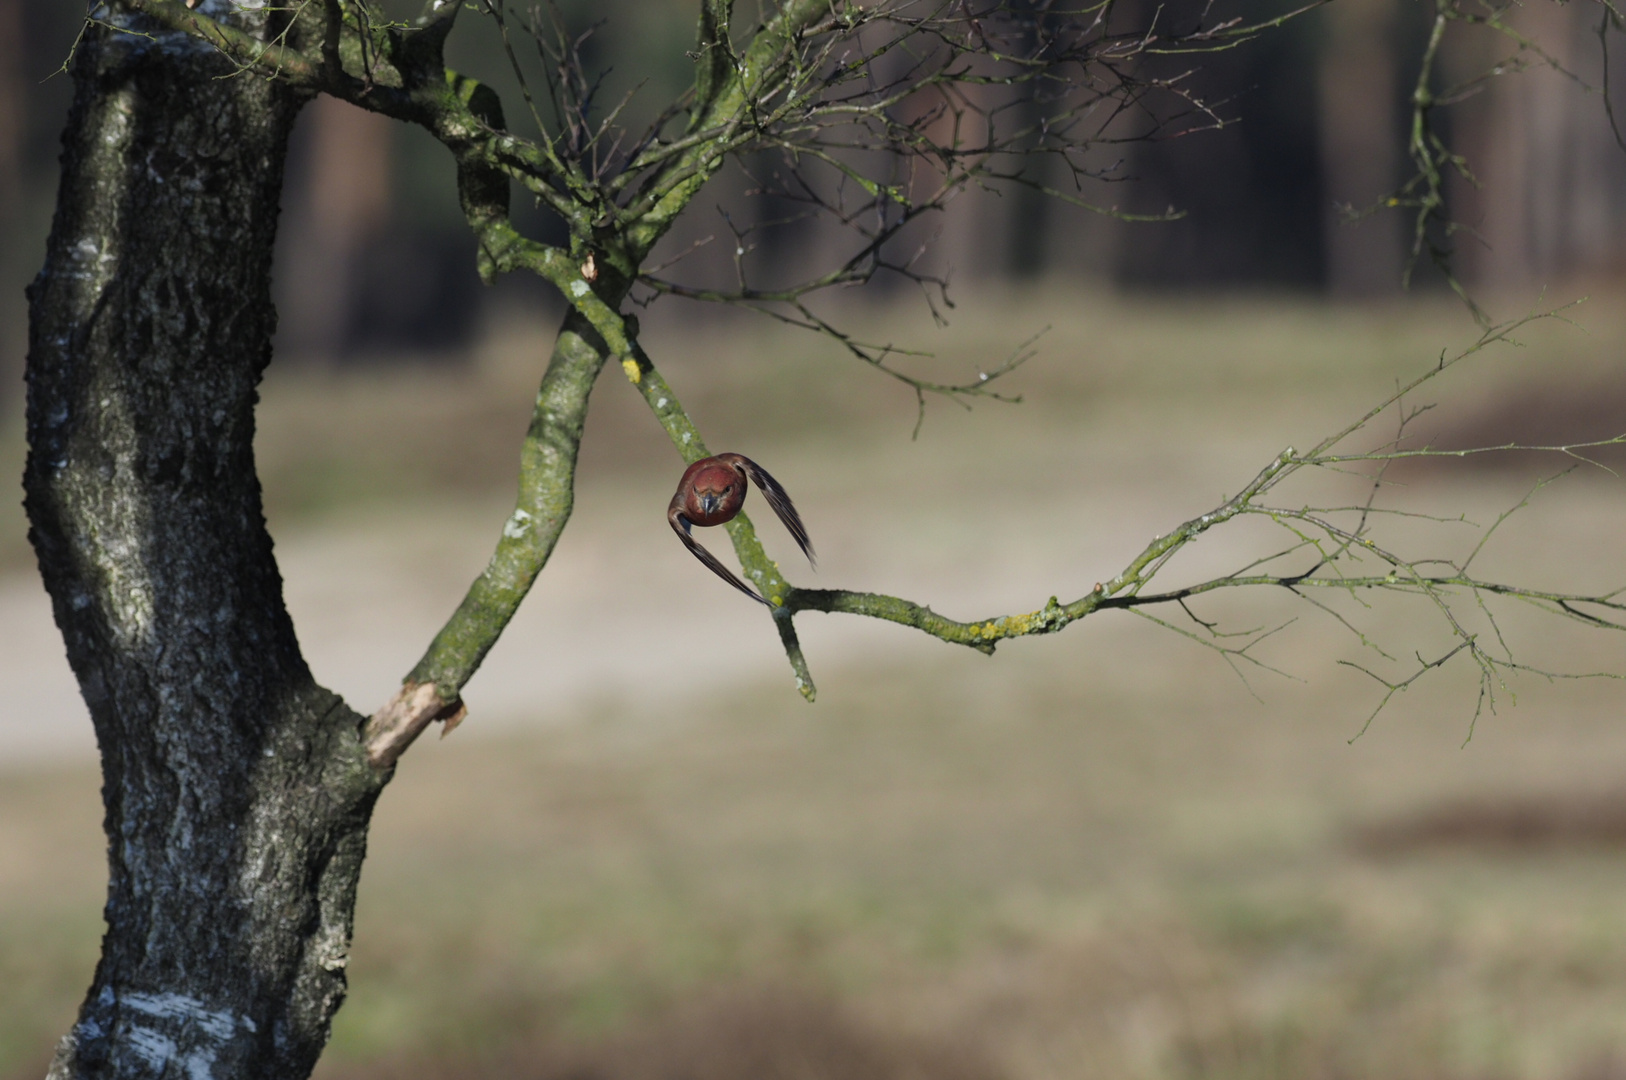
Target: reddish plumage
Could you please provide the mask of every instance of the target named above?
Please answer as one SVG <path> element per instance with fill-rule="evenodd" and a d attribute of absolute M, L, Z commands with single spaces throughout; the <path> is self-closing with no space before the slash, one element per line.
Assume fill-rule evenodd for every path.
<path fill-rule="evenodd" d="M 716 526 L 733 519 L 744 505 L 748 479 L 761 489 L 766 500 L 812 564 L 815 556 L 806 530 L 788 495 L 773 477 L 753 461 L 739 454 L 726 453 L 696 461 L 685 470 L 668 510 L 669 523 L 690 552 L 717 575 L 753 599 L 766 604 L 764 599 L 746 585 L 691 535 L 691 525 Z"/>

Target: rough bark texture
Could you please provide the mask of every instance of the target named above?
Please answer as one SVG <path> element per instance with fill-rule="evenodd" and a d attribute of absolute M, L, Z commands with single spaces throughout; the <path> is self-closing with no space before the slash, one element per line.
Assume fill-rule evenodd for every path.
<path fill-rule="evenodd" d="M 51 1067 L 51 1078 L 306 1077 L 320 1052 L 345 988 L 344 972 L 367 820 L 386 775 L 367 766 L 359 734 L 362 718 L 312 680 L 284 608 L 252 459 L 253 409 L 275 319 L 268 287 L 285 143 L 300 100 L 277 82 L 232 71 L 210 48 L 172 35 L 112 35 L 90 30 L 73 65 L 77 94 L 64 142 L 62 185 L 45 267 L 31 289 L 26 501 L 41 569 L 97 732 L 103 766 L 110 877 L 102 958 L 80 1014 Z"/>

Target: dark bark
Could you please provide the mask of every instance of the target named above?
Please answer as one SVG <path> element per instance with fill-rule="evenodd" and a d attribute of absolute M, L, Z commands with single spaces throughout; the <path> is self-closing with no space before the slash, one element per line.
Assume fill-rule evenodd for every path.
<path fill-rule="evenodd" d="M 64 140 L 63 177 L 45 267 L 31 288 L 26 502 L 41 570 L 96 729 L 102 759 L 110 873 L 103 954 L 76 1025 L 62 1041 L 51 1077 L 306 1077 L 343 996 L 354 899 L 370 811 L 387 775 L 366 765 L 358 714 L 312 680 L 285 610 L 253 464 L 253 408 L 275 321 L 268 286 L 286 139 L 301 100 L 281 83 L 232 71 L 212 49 L 177 36 L 136 37 L 91 30 L 73 63 L 77 95 Z"/>

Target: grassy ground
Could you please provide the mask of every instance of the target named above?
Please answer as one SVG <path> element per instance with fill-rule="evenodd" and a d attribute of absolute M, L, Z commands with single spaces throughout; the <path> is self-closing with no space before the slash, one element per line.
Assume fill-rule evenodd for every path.
<path fill-rule="evenodd" d="M 1256 680 L 1257 700 L 1208 652 L 1127 617 L 1004 647 L 993 661 L 898 633 L 804 618 L 821 697 L 808 708 L 775 665 L 728 645 L 726 672 L 641 696 L 613 683 L 561 711 L 541 692 L 529 727 L 468 725 L 451 740 L 414 749 L 380 806 L 361 898 L 351 985 L 321 1077 L 758 1078 L 1213 1078 L 1591 1080 L 1626 1075 L 1626 736 L 1619 683 L 1514 684 L 1520 704 L 1470 724 L 1475 684 L 1460 671 L 1417 686 L 1352 743 L 1374 701 L 1369 683 L 1336 664 L 1348 643 L 1309 624 L 1286 635 L 1273 657 L 1306 681 Z M 915 443 L 912 398 L 830 353 L 751 324 L 648 323 L 651 349 L 716 447 L 752 452 L 790 483 L 822 549 L 820 583 L 894 587 L 960 616 L 1030 607 L 1050 591 L 1076 597 L 1153 535 L 1210 506 L 1288 442 L 1303 444 L 1472 331 L 1451 308 L 1337 310 L 1266 298 L 1145 300 L 1047 290 L 1037 297 L 995 296 L 945 330 L 906 336 L 890 313 L 854 313 L 873 333 L 935 339 L 958 374 L 1050 321 L 1044 354 L 1019 379 L 1024 406 L 934 407 Z M 275 532 L 287 546 L 332 546 L 382 520 L 471 513 L 506 487 L 543 336 L 515 323 L 462 368 L 359 373 L 275 372 L 266 386 L 261 453 Z M 28 1075 L 67 1024 L 96 951 L 101 860 L 94 771 L 72 762 L 0 774 L 0 1075 Z M 629 658 L 689 633 L 691 611 L 720 592 L 658 533 L 675 461 L 631 395 L 607 377 L 588 434 L 577 519 L 559 557 L 600 607 L 636 607 L 634 619 L 592 647 Z M 1512 423 L 1533 440 L 1626 416 L 1626 315 L 1595 303 L 1584 334 L 1552 325 L 1447 388 L 1436 431 L 1468 441 Z M 1492 557 L 1501 576 L 1616 583 L 1626 502 L 1618 481 L 1599 475 L 1547 493 Z M 1520 469 L 1413 474 L 1399 499 L 1493 515 L 1529 487 Z M 1535 635 L 1525 640 L 1580 665 L 1620 662 L 1620 643 Z M 1410 634 L 1414 612 L 1371 615 L 1380 633 Z M 537 683 L 560 677 L 536 656 Z"/>

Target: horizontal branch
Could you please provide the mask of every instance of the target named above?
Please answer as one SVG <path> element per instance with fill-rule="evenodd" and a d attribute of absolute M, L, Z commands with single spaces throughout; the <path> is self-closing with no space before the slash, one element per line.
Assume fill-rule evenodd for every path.
<path fill-rule="evenodd" d="M 1626 604 L 1614 599 L 1615 593 L 1598 596 L 1553 592 L 1475 579 L 1464 575 L 1432 575 L 1411 579 L 1390 574 L 1359 577 L 1321 578 L 1304 575 L 1257 574 L 1221 577 L 1162 593 L 1104 596 L 1104 586 L 1065 606 L 1054 597 L 1036 611 L 959 622 L 906 599 L 884 594 L 838 590 L 792 588 L 785 605 L 793 613 L 812 611 L 860 615 L 911 627 L 948 643 L 964 645 L 990 655 L 999 641 L 1056 632 L 1096 611 L 1173 604 L 1224 588 L 1265 586 L 1284 589 L 1321 588 L 1343 591 L 1384 590 L 1415 594 L 1428 589 L 1454 588 L 1547 603 L 1557 612 L 1600 628 L 1626 631 Z M 1621 615 L 1621 620 L 1608 619 L 1584 610 L 1594 606 Z"/>
<path fill-rule="evenodd" d="M 793 613 L 808 611 L 851 614 L 881 619 L 917 629 L 946 642 L 963 645 L 991 655 L 997 643 L 1004 639 L 1057 632 L 1102 606 L 1103 596 L 1097 590 L 1070 604 L 1062 605 L 1053 596 L 1044 607 L 1034 612 L 961 622 L 942 616 L 930 608 L 902 598 L 876 593 L 835 590 L 792 588 L 785 606 Z"/>
<path fill-rule="evenodd" d="M 1392 665 L 1404 663 L 1361 631 L 1353 621 L 1313 594 L 1342 593 L 1368 606 L 1360 595 L 1387 594 L 1420 598 L 1430 603 L 1454 644 L 1431 659 L 1419 658 L 1410 673 L 1388 678 L 1361 664 L 1345 660 L 1386 687 L 1379 710 L 1400 690 L 1456 657 L 1465 656 L 1479 668 L 1480 709 L 1493 706 L 1505 672 L 1527 672 L 1548 678 L 1623 677 L 1620 672 L 1569 673 L 1542 669 L 1515 658 L 1488 599 L 1511 599 L 1590 629 L 1626 631 L 1626 587 L 1599 593 L 1575 593 L 1478 578 L 1467 569 L 1501 525 L 1549 481 L 1544 481 L 1492 523 L 1464 558 L 1408 557 L 1371 536 L 1373 522 L 1392 518 L 1468 525 L 1464 517 L 1449 518 L 1382 508 L 1373 503 L 1383 482 L 1380 468 L 1365 503 L 1328 507 L 1270 505 L 1263 497 L 1303 470 L 1422 456 L 1458 457 L 1467 452 L 1402 449 L 1407 424 L 1424 411 L 1404 409 L 1403 397 L 1531 320 L 1524 318 L 1506 326 L 1489 328 L 1475 344 L 1436 366 L 1307 454 L 1288 448 L 1274 458 L 1236 496 L 1147 544 L 1117 575 L 1068 604 L 1053 596 L 1038 611 L 959 621 L 905 598 L 878 593 L 791 587 L 783 606 L 792 615 L 805 611 L 852 614 L 908 626 L 943 641 L 991 654 L 1000 640 L 1054 633 L 1098 611 L 1120 609 L 1146 615 L 1152 622 L 1214 649 L 1241 674 L 1240 662 L 1276 672 L 1249 652 L 1288 624 L 1229 633 L 1196 615 L 1186 601 L 1226 589 L 1257 588 L 1280 590 L 1330 617 L 1365 648 Z M 1286 545 L 1255 558 L 1231 572 L 1172 589 L 1151 591 L 1147 588 L 1179 552 L 1211 530 L 1243 516 L 1266 519 L 1289 535 Z M 1387 413 L 1399 415 L 1398 433 L 1384 449 L 1335 454 L 1330 450 Z M 1625 438 L 1536 448 L 1515 443 L 1470 452 L 1545 450 L 1572 454 L 1580 448 L 1620 444 Z M 1158 606 L 1178 606 L 1192 625 L 1190 630 L 1148 613 Z M 1487 629 L 1478 631 L 1452 604 L 1469 600 Z M 1359 569 L 1376 560 L 1378 572 Z"/>

